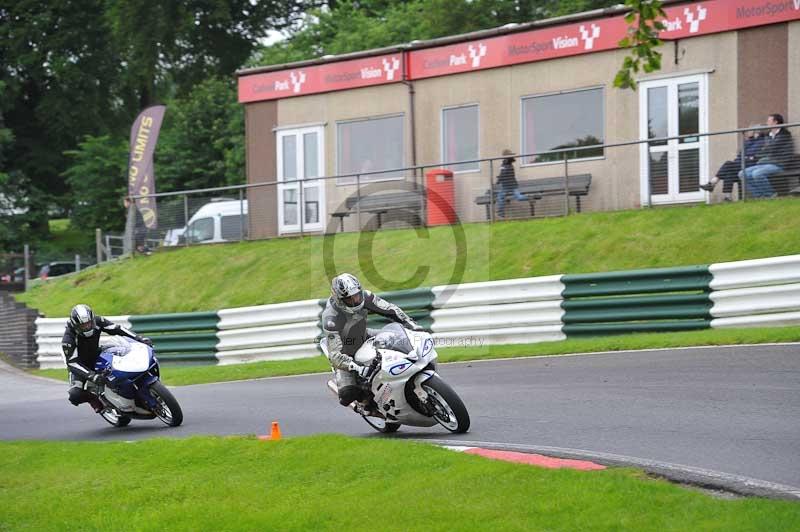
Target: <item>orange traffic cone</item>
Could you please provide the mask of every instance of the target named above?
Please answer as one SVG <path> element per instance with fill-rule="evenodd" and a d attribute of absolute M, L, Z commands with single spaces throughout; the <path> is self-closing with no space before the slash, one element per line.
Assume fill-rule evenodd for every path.
<path fill-rule="evenodd" d="M 262 435 L 258 436 L 259 439 L 265 441 L 267 440 L 276 441 L 281 439 L 281 432 L 278 421 L 273 421 L 271 425 L 271 430 L 269 435 Z"/>

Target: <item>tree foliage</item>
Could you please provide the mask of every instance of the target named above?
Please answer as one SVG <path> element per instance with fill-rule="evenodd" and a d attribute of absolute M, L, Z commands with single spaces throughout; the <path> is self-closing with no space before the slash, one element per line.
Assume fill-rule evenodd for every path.
<path fill-rule="evenodd" d="M 76 150 L 70 150 L 65 153 L 72 159 L 72 163 L 64 173 L 66 180 L 73 192 L 73 203 L 70 216 L 72 225 L 80 230 L 93 231 L 98 227 L 106 230 L 117 231 L 124 229 L 125 213 L 121 200 L 126 193 L 128 150 L 128 143 L 124 140 L 106 135 L 101 136 L 86 136 Z"/>
<path fill-rule="evenodd" d="M 186 97 L 170 101 L 157 151 L 156 162 L 156 178 L 159 191 L 167 191 L 240 184 L 245 181 L 244 117 L 242 106 L 237 101 L 234 80 L 228 79 L 211 78 L 196 86 Z"/>
<path fill-rule="evenodd" d="M 625 57 L 622 67 L 615 76 L 614 87 L 637 89 L 637 84 L 633 76 L 641 70 L 648 73 L 660 70 L 662 54 L 656 48 L 662 43 L 657 34 L 666 28 L 662 21 L 666 16 L 660 0 L 626 0 L 626 5 L 631 8 L 631 12 L 626 15 L 625 19 L 629 26 L 628 35 L 619 42 L 620 47 L 630 48 L 631 52 L 629 56 Z"/>

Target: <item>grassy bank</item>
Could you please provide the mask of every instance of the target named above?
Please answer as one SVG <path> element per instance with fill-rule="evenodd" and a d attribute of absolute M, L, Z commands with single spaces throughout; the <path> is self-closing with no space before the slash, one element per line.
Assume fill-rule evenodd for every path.
<path fill-rule="evenodd" d="M 4 472 L 0 490 L 0 529 L 62 530 L 74 528 L 78 518 L 81 530 L 188 530 L 209 529 L 234 530 L 603 530 L 790 530 L 800 525 L 800 503 L 757 499 L 720 500 L 661 481 L 649 480 L 636 470 L 622 469 L 587 472 L 552 470 L 489 460 L 418 443 L 333 436 L 318 436 L 263 443 L 252 438 L 197 437 L 188 439 L 106 443 L 38 442 L 0 443 L 0 469 Z M 74 456 L 92 456 L 92 467 L 74 467 Z M 76 499 L 105 502 L 76 512 Z"/>
<path fill-rule="evenodd" d="M 17 298 L 51 316 L 64 316 L 77 301 L 88 303 L 105 315 L 209 310 L 323 297 L 329 290 L 324 257 L 333 258 L 334 271 L 350 271 L 360 276 L 367 287 L 380 291 L 448 283 L 454 281 L 471 282 L 542 275 L 701 264 L 800 253 L 800 235 L 795 224 L 800 217 L 800 200 L 786 199 L 777 201 L 646 209 L 609 213 L 589 213 L 560 218 L 459 226 L 465 240 L 463 277 L 452 277 L 458 254 L 453 227 L 445 226 L 422 231 L 396 230 L 322 237 L 288 238 L 233 244 L 200 246 L 163 252 L 93 269 L 67 279 L 50 281 Z"/>
<path fill-rule="evenodd" d="M 449 362 L 525 356 L 540 356 L 576 353 L 709 345 L 750 344 L 779 342 L 800 342 L 800 326 L 779 328 L 747 329 L 725 329 L 669 333 L 639 334 L 581 339 L 571 339 L 559 342 L 551 342 L 492 346 L 452 347 L 438 350 L 441 362 Z M 321 372 L 328 371 L 329 367 L 325 358 L 321 356 L 310 359 L 264 362 L 223 366 L 167 366 L 162 370 L 164 382 L 170 385 L 184 385 Z M 62 380 L 67 379 L 64 369 L 34 370 L 37 375 Z"/>

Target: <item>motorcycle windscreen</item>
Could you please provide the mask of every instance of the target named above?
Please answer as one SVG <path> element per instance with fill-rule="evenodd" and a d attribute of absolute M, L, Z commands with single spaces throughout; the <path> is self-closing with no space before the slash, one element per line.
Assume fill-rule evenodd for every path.
<path fill-rule="evenodd" d="M 130 373 L 140 373 L 144 372 L 149 368 L 150 364 L 149 348 L 145 344 L 137 343 L 131 343 L 128 352 L 121 356 L 115 355 L 112 361 L 112 370 Z"/>
<path fill-rule="evenodd" d="M 382 327 L 381 332 L 376 335 L 374 342 L 375 347 L 382 349 L 387 349 L 397 351 L 406 354 L 413 352 L 413 347 L 404 328 L 400 325 L 396 323 L 392 323 Z"/>

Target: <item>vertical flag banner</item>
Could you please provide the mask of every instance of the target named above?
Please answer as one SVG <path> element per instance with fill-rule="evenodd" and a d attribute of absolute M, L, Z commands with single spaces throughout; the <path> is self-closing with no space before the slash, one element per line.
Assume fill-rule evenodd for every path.
<path fill-rule="evenodd" d="M 140 196 L 155 194 L 155 181 L 153 161 L 153 155 L 166 108 L 163 104 L 146 108 L 142 111 L 132 125 L 130 136 L 130 148 L 128 174 L 128 189 L 131 196 Z M 136 207 L 141 213 L 147 229 L 155 229 L 157 225 L 157 214 L 155 198 L 150 197 L 136 198 Z"/>

